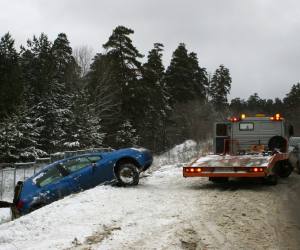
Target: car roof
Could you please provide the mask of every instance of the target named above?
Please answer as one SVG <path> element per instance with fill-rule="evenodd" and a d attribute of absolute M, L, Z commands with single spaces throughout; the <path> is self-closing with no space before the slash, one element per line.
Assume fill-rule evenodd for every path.
<path fill-rule="evenodd" d="M 58 164 L 58 163 L 73 159 L 81 157 L 94 156 L 100 156 L 103 154 L 100 152 L 91 152 L 93 153 L 80 154 L 76 155 L 66 158 L 61 159 L 53 162 L 48 165 L 45 166 L 41 171 L 45 170 L 53 166 L 54 165 Z"/>

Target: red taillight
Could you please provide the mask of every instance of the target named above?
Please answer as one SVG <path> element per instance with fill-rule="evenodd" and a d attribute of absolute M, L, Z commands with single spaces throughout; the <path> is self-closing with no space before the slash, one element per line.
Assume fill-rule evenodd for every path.
<path fill-rule="evenodd" d="M 184 168 L 185 172 L 190 172 L 191 173 L 198 172 L 198 173 L 202 171 L 202 168 L 196 167 L 188 167 Z"/>
<path fill-rule="evenodd" d="M 240 119 L 236 117 L 232 117 L 228 119 L 228 120 L 232 122 L 236 122 L 240 121 Z"/>
<path fill-rule="evenodd" d="M 255 168 L 251 168 L 250 171 L 253 172 L 264 172 L 264 168 L 254 167 Z"/>
<path fill-rule="evenodd" d="M 24 201 L 20 200 L 17 204 L 16 207 L 19 209 L 23 208 L 24 204 Z"/>

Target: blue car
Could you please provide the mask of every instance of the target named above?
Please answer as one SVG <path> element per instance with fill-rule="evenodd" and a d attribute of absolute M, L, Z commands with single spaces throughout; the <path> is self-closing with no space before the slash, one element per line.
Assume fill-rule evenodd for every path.
<path fill-rule="evenodd" d="M 121 186 L 133 186 L 138 184 L 140 172 L 147 170 L 152 163 L 153 158 L 150 152 L 146 149 L 125 148 L 125 149 L 117 150 L 110 152 L 91 153 L 80 155 L 57 161 L 47 166 L 33 176 L 22 182 L 18 182 L 15 191 L 13 203 L 1 202 L 0 207 L 10 206 L 12 209 L 12 213 L 15 218 L 28 213 L 68 195 L 74 193 L 94 187 L 100 184 L 114 182 Z"/>

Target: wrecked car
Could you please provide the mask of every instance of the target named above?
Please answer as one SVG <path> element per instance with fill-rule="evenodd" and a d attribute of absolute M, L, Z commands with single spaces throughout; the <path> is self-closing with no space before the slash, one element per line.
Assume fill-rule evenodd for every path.
<path fill-rule="evenodd" d="M 107 152 L 92 153 L 80 155 L 57 161 L 45 167 L 34 175 L 23 182 L 18 182 L 15 188 L 14 198 L 12 203 L 1 201 L 0 207 L 11 207 L 13 218 L 29 213 L 39 208 L 51 203 L 68 195 L 74 193 L 94 187 L 100 184 L 109 183 L 113 182 L 120 186 L 133 186 L 139 184 L 139 177 L 140 173 L 146 170 L 151 166 L 153 158 L 149 150 L 145 149 L 128 148 Z"/>

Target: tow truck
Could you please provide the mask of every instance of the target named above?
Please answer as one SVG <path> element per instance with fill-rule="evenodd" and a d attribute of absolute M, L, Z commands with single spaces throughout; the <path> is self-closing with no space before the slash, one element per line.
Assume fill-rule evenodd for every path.
<path fill-rule="evenodd" d="M 272 116 L 266 116 L 262 114 L 258 114 L 254 116 L 247 116 L 243 114 L 238 117 L 231 117 L 225 122 L 217 122 L 214 126 L 213 147 L 214 153 L 198 158 L 183 168 L 183 177 L 208 177 L 210 181 L 219 183 L 228 181 L 229 178 L 263 178 L 269 184 L 273 185 L 277 184 L 278 177 L 286 178 L 292 173 L 293 168 L 288 159 L 288 138 L 293 135 L 293 126 L 288 123 L 279 113 Z"/>

